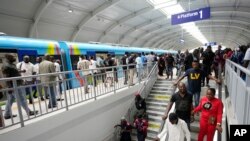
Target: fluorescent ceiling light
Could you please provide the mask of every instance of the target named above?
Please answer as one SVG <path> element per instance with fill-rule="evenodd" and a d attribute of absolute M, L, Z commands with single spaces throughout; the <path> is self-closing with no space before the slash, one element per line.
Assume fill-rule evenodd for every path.
<path fill-rule="evenodd" d="M 177 3 L 177 0 L 148 0 L 148 2 L 156 8 L 156 7 L 163 13 L 167 16 L 168 19 L 170 19 L 172 14 L 173 15 L 179 13 L 185 12 L 185 11 L 180 4 Z M 194 22 L 189 22 L 191 23 L 187 23 L 181 24 L 179 25 L 195 38 L 201 42 L 203 44 L 208 43 L 207 39 L 205 37 L 200 31 L 198 27 L 196 26 Z M 159 9 L 160 5 L 164 5 L 164 7 L 162 7 Z"/>

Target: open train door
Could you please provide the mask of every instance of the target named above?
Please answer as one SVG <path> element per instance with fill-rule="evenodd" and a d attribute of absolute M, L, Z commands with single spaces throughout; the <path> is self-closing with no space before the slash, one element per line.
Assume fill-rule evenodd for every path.
<path fill-rule="evenodd" d="M 18 58 L 19 62 L 23 61 L 23 56 L 28 55 L 30 58 L 30 62 L 34 64 L 36 63 L 36 57 L 38 57 L 38 54 L 36 50 L 19 50 L 17 51 L 18 55 Z"/>

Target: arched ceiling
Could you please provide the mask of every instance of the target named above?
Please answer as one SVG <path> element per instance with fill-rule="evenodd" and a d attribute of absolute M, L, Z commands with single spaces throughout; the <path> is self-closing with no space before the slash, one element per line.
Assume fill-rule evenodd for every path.
<path fill-rule="evenodd" d="M 91 42 L 112 43 L 132 46 L 168 49 L 191 49 L 202 45 L 199 41 L 187 32 L 182 29 L 179 25 L 171 25 L 171 20 L 166 17 L 159 9 L 155 9 L 147 0 L 0 0 L 0 31 L 12 36 L 16 36 L 36 38 L 84 42 Z M 227 47 L 233 48 L 250 42 L 250 0 L 178 0 L 178 4 L 182 6 L 185 11 L 207 7 L 211 7 L 211 19 L 200 21 L 195 22 L 196 25 L 208 41 L 221 43 Z M 185 42 L 181 44 L 180 39 L 183 35 Z"/>

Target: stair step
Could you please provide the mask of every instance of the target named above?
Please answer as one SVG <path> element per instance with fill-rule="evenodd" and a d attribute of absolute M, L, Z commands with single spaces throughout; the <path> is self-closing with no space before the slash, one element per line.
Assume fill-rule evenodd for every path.
<path fill-rule="evenodd" d="M 149 105 L 148 104 L 147 109 L 159 111 L 166 111 L 166 107 L 160 106 Z"/>
<path fill-rule="evenodd" d="M 167 91 L 155 90 L 151 90 L 150 93 L 151 95 L 152 93 L 165 94 L 172 95 L 173 93 L 173 91 Z"/>
<path fill-rule="evenodd" d="M 155 83 L 159 84 L 163 83 L 166 84 L 173 85 L 174 82 L 172 81 L 156 81 Z"/>
<path fill-rule="evenodd" d="M 193 132 L 197 132 L 198 133 L 200 129 L 199 121 L 194 121 L 194 122 L 190 124 L 191 131 Z"/>
<path fill-rule="evenodd" d="M 153 86 L 152 90 L 156 90 L 169 91 L 173 91 L 173 88 L 172 87 L 168 87 L 158 86 Z"/>
<path fill-rule="evenodd" d="M 151 111 L 153 110 L 147 110 L 145 111 L 149 114 L 147 115 L 158 116 L 163 116 L 165 112 Z"/>
<path fill-rule="evenodd" d="M 151 101 L 160 102 L 164 102 L 168 103 L 169 101 L 169 99 L 159 99 L 151 98 L 147 98 L 146 101 Z"/>
<path fill-rule="evenodd" d="M 166 107 L 168 104 L 169 103 L 164 101 L 164 102 L 153 101 L 149 100 L 151 101 L 146 101 L 146 104 L 149 106 L 153 106 Z"/>
<path fill-rule="evenodd" d="M 154 94 L 150 95 L 149 94 L 148 98 L 159 100 L 165 100 L 169 101 L 171 97 L 170 95 Z"/>

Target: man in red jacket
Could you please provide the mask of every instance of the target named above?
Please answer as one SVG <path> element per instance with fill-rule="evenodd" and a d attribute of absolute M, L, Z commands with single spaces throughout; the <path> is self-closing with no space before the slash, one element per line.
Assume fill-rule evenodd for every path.
<path fill-rule="evenodd" d="M 200 125 L 200 129 L 198 137 L 198 141 L 203 141 L 204 136 L 207 135 L 207 141 L 213 141 L 213 137 L 216 129 L 217 130 L 221 133 L 222 131 L 221 123 L 222 121 L 223 108 L 223 104 L 221 100 L 217 98 L 215 98 L 215 89 L 213 88 L 209 88 L 207 91 L 206 96 L 201 99 L 198 107 L 196 107 L 192 113 L 193 114 L 197 112 L 201 111 Z"/>

